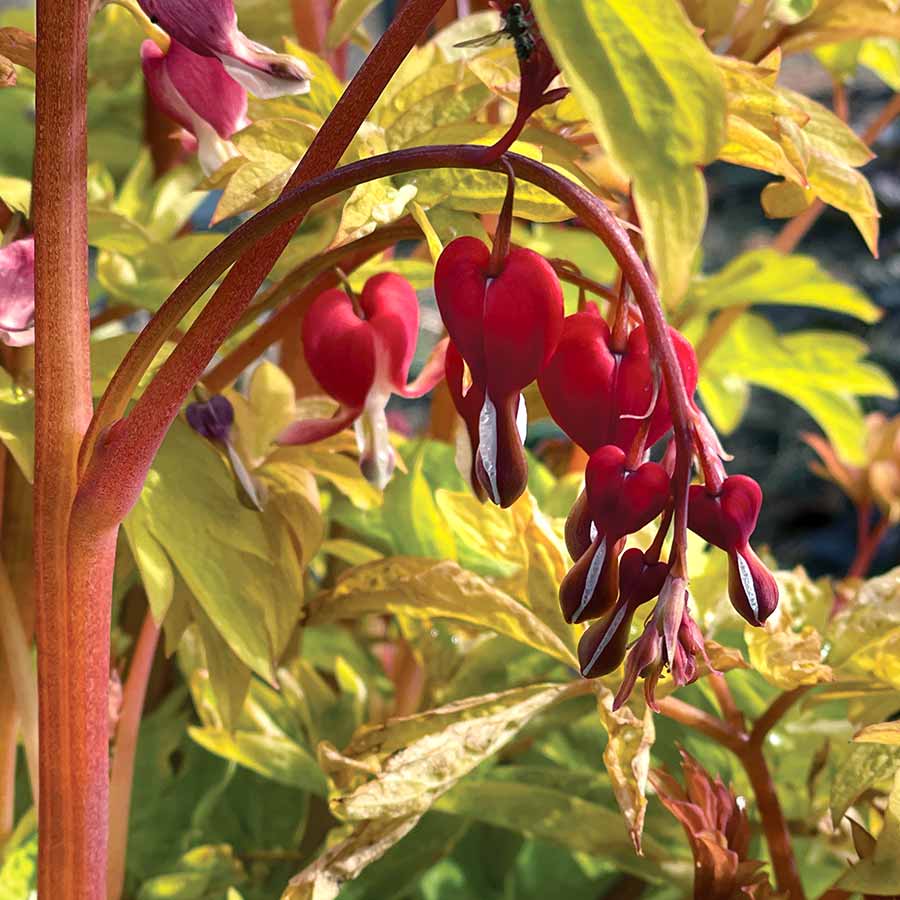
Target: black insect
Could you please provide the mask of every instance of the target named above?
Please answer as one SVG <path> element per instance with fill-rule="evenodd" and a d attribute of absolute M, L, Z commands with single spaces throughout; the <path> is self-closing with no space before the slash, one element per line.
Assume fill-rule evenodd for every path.
<path fill-rule="evenodd" d="M 513 40 L 518 58 L 522 60 L 527 60 L 535 48 L 535 40 L 531 32 L 532 23 L 530 14 L 526 12 L 522 3 L 513 3 L 503 15 L 503 28 L 490 34 L 456 44 L 455 47 L 478 47 L 494 45 L 504 38 Z"/>

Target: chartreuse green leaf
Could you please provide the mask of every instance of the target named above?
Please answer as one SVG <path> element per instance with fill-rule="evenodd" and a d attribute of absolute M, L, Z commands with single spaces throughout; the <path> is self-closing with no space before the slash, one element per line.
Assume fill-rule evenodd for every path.
<path fill-rule="evenodd" d="M 539 685 L 467 699 L 416 715 L 360 729 L 342 755 L 332 750 L 323 759 L 336 786 L 330 798 L 331 809 L 339 818 L 352 821 L 402 817 L 422 814 L 441 796 L 478 765 L 502 749 L 533 719 L 559 702 L 583 692 L 583 684 L 575 682 L 569 684 Z M 371 779 L 363 780 L 360 763 L 364 763 Z"/>
<path fill-rule="evenodd" d="M 407 615 L 417 619 L 446 618 L 486 628 L 541 651 L 573 668 L 577 664 L 573 652 L 554 631 L 533 612 L 482 578 L 461 568 L 453 561 L 439 561 L 410 557 L 394 557 L 358 567 L 340 577 L 333 589 L 317 598 L 309 613 L 308 624 L 315 624 L 356 619 L 367 613 L 386 613 Z"/>
<path fill-rule="evenodd" d="M 900 769 L 894 777 L 893 789 L 890 794 L 882 828 L 871 854 L 854 865 L 839 881 L 837 887 L 846 891 L 879 896 L 888 896 L 900 893 Z"/>
<path fill-rule="evenodd" d="M 787 30 L 780 43 L 783 53 L 798 53 L 818 46 L 856 38 L 877 37 L 900 38 L 900 18 L 896 13 L 896 7 L 892 0 L 822 0 L 814 11 L 801 22 Z"/>
<path fill-rule="evenodd" d="M 742 254 L 714 275 L 695 277 L 685 300 L 685 313 L 706 312 L 729 307 L 768 304 L 810 306 L 841 312 L 871 324 L 882 318 L 882 310 L 855 287 L 835 279 L 811 257 L 799 255 L 785 255 L 770 249 L 761 249 Z"/>
<path fill-rule="evenodd" d="M 648 252 L 666 303 L 675 304 L 687 288 L 693 261 L 706 222 L 707 200 L 705 184 L 697 166 L 714 160 L 725 138 L 725 89 L 713 57 L 676 0 L 655 0 L 638 4 L 627 0 L 573 0 L 562 4 L 553 0 L 534 0 L 533 5 L 543 34 L 590 123 L 615 162 L 633 179 L 633 190 Z"/>
<path fill-rule="evenodd" d="M 191 727 L 188 731 L 193 739 L 210 752 L 257 772 L 266 778 L 291 787 L 299 788 L 324 796 L 326 791 L 325 778 L 313 757 L 304 748 L 283 735 L 254 733 L 237 730 L 232 732 L 221 729 Z"/>
<path fill-rule="evenodd" d="M 836 771 L 832 782 L 830 804 L 832 821 L 837 828 L 849 807 L 861 795 L 871 787 L 886 782 L 890 782 L 900 767 L 900 746 L 889 747 L 866 744 L 852 746 L 848 754 Z"/>
<path fill-rule="evenodd" d="M 598 711 L 609 736 L 603 758 L 618 803 L 626 822 L 628 834 L 636 850 L 640 853 L 647 805 L 646 792 L 650 762 L 650 755 L 656 736 L 653 714 L 652 710 L 640 700 L 633 700 L 616 711 L 612 710 L 614 695 L 608 688 L 603 687 L 597 692 Z"/>
<path fill-rule="evenodd" d="M 14 832 L 3 845 L 3 859 L 0 868 L 0 900 L 23 900 L 33 895 L 37 887 L 37 825 L 36 816 L 33 810 L 22 818 Z"/>
<path fill-rule="evenodd" d="M 860 63 L 872 71 L 887 85 L 896 92 L 900 90 L 900 42 L 896 39 L 873 38 L 862 42 L 858 58 Z"/>
<path fill-rule="evenodd" d="M 825 432 L 842 457 L 855 463 L 863 462 L 863 418 L 858 399 L 862 396 L 895 397 L 897 389 L 886 373 L 875 365 L 864 361 L 868 348 L 864 342 L 850 335 L 819 331 L 810 331 L 781 335 L 765 320 L 753 314 L 746 314 L 739 319 L 707 360 L 700 379 L 700 391 L 712 419 L 723 430 L 732 423 L 730 412 L 714 402 L 724 394 L 715 386 L 731 383 L 755 384 L 785 395 L 809 412 Z"/>
<path fill-rule="evenodd" d="M 420 171 L 396 177 L 395 182 L 417 187 L 416 201 L 424 208 L 429 209 L 440 204 L 445 204 L 456 211 L 483 214 L 495 214 L 500 211 L 507 192 L 507 179 L 503 174 L 469 169 L 442 169 Z M 561 222 L 572 217 L 571 211 L 547 192 L 526 182 L 518 181 L 513 212 L 517 217 L 536 222 Z M 428 143 L 468 143 L 478 145 L 490 145 L 494 132 L 482 125 L 475 123 L 439 128 L 427 134 Z M 513 146 L 512 151 L 546 163 L 571 180 L 579 180 L 573 171 L 544 159 L 542 151 L 537 145 L 518 140 Z"/>
<path fill-rule="evenodd" d="M 874 682 L 900 689 L 900 604 L 900 569 L 894 569 L 884 575 L 868 580 L 860 589 L 852 604 L 833 620 L 830 636 L 831 648 L 829 659 L 832 666 L 845 672 L 849 676 L 862 676 Z"/>
<path fill-rule="evenodd" d="M 0 175 L 0 197 L 10 210 L 28 216 L 30 211 L 32 187 L 31 182 L 26 179 L 10 176 Z"/>
<path fill-rule="evenodd" d="M 729 33 L 739 6 L 739 0 L 682 0 L 685 9 L 694 25 L 703 31 L 704 39 L 711 43 Z"/>
<path fill-rule="evenodd" d="M 275 508 L 262 513 L 242 506 L 232 473 L 222 454 L 179 419 L 173 425 L 151 469 L 142 495 L 124 525 L 156 619 L 162 619 L 171 601 L 176 570 L 237 657 L 264 678 L 272 678 L 274 661 L 283 651 L 300 616 L 303 594 L 303 575 L 292 528 Z"/>
<path fill-rule="evenodd" d="M 231 848 L 224 845 L 198 847 L 183 855 L 175 872 L 150 879 L 141 887 L 136 900 L 219 900 L 232 888 L 243 883 L 247 877 L 242 864 L 235 856 Z"/>
<path fill-rule="evenodd" d="M 282 896 L 282 900 L 336 900 L 343 884 L 354 879 L 369 865 L 379 859 L 415 827 L 421 816 L 415 815 L 399 819 L 387 819 L 359 822 L 345 838 L 325 851 L 309 866 L 292 879 Z"/>
<path fill-rule="evenodd" d="M 333 11 L 331 20 L 326 35 L 326 46 L 331 49 L 336 48 L 351 38 L 354 32 L 371 10 L 378 5 L 379 0 L 338 0 Z"/>

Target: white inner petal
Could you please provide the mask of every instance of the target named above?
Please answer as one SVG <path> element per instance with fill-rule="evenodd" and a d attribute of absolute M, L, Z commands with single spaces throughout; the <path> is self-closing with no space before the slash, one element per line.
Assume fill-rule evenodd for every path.
<path fill-rule="evenodd" d="M 606 631 L 600 643 L 591 658 L 588 664 L 583 671 L 588 674 L 598 660 L 600 656 L 610 642 L 617 631 L 620 624 L 627 611 L 627 604 L 622 604 L 616 614 Z"/>
<path fill-rule="evenodd" d="M 524 395 L 520 394 L 517 410 L 516 424 L 520 439 L 524 447 L 527 435 L 528 415 Z"/>
<path fill-rule="evenodd" d="M 590 526 L 590 539 L 592 543 L 595 541 L 599 533 L 597 527 L 593 521 L 591 521 Z"/>
<path fill-rule="evenodd" d="M 497 424 L 497 411 L 491 399 L 486 396 L 479 418 L 479 453 L 483 467 L 489 479 L 491 498 L 499 506 L 500 502 L 497 474 L 497 447 L 498 443 Z"/>
<path fill-rule="evenodd" d="M 310 90 L 310 82 L 306 80 L 297 80 L 286 78 L 281 78 L 271 73 L 260 70 L 235 57 L 220 54 L 219 58 L 228 74 L 249 92 L 259 99 L 273 99 L 288 95 L 307 94 Z"/>
<path fill-rule="evenodd" d="M 758 621 L 759 615 L 759 605 L 755 586 L 750 569 L 746 561 L 742 555 L 738 552 L 737 557 L 738 572 L 747 598 L 754 615 Z"/>
<path fill-rule="evenodd" d="M 588 605 L 599 580 L 607 552 L 607 539 L 604 537 L 593 557 L 587 576 L 581 602 L 572 620 L 577 622 Z"/>

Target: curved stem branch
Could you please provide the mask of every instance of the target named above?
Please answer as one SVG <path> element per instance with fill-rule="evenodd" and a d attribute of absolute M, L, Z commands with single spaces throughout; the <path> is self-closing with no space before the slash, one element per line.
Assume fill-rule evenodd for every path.
<path fill-rule="evenodd" d="M 84 464 L 99 435 L 121 416 L 135 386 L 173 327 L 223 271 L 253 245 L 293 224 L 311 205 L 364 182 L 422 169 L 467 168 L 502 171 L 505 162 L 484 163 L 482 147 L 445 146 L 414 148 L 365 159 L 307 181 L 302 187 L 291 191 L 239 227 L 214 250 L 180 286 L 137 339 L 100 403 L 82 455 Z M 238 305 L 229 293 L 213 298 L 139 399 L 128 418 L 116 424 L 94 454 L 92 478 L 86 471 L 84 490 L 106 501 L 105 521 L 121 520 L 136 500 L 147 471 L 169 425 L 217 349 L 246 309 L 249 299 Z M 686 547 L 687 495 L 691 455 L 690 415 L 682 375 L 653 283 L 624 229 L 601 201 L 551 168 L 524 157 L 510 154 L 507 159 L 517 177 L 543 188 L 570 208 L 607 245 L 627 279 L 644 319 L 651 345 L 657 350 L 669 393 L 678 451 L 676 470 L 676 547 Z M 109 492 L 108 485 L 117 485 L 117 491 Z"/>

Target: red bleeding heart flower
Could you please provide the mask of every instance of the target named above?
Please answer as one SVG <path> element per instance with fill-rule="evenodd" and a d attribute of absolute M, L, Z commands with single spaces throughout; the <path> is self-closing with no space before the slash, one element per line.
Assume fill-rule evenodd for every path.
<path fill-rule="evenodd" d="M 493 275 L 491 253 L 485 244 L 472 237 L 460 237 L 448 245 L 438 261 L 435 273 L 435 291 L 438 305 L 450 338 L 471 373 L 472 384 L 485 395 L 478 419 L 478 445 L 475 449 L 477 476 L 491 499 L 503 507 L 511 505 L 526 488 L 527 474 L 521 431 L 523 407 L 520 392 L 537 378 L 556 347 L 563 324 L 563 295 L 556 273 L 543 257 L 525 248 L 511 247 L 499 273 Z"/>
<path fill-rule="evenodd" d="M 610 329 L 594 308 L 566 317 L 563 332 L 555 353 L 541 374 L 539 387 L 553 419 L 573 441 L 590 454 L 603 445 L 613 444 L 629 452 L 648 415 L 646 445 L 651 446 L 672 427 L 665 381 L 654 375 L 646 332 L 642 325 L 630 332 L 624 351 L 618 354 L 612 349 Z M 696 357 L 690 343 L 674 329 L 670 329 L 688 394 L 692 395 L 696 388 L 698 373 Z"/>
<path fill-rule="evenodd" d="M 632 547 L 624 553 L 619 561 L 619 599 L 614 609 L 607 617 L 592 624 L 582 635 L 578 647 L 580 666 L 583 677 L 590 678 L 599 677 L 615 671 L 625 658 L 630 630 L 634 614 L 638 608 L 658 595 L 669 573 L 669 565 L 661 562 L 649 562 L 643 551 Z"/>
<path fill-rule="evenodd" d="M 145 41 L 141 48 L 142 66 L 148 88 L 154 101 L 161 110 L 185 129 L 183 143 L 190 152 L 197 151 L 200 164 L 205 174 L 210 175 L 229 159 L 240 155 L 229 139 L 236 132 L 250 124 L 247 114 L 247 91 L 231 77 L 217 58 L 197 55 L 174 39 L 165 53 L 152 41 Z"/>
<path fill-rule="evenodd" d="M 560 603 L 566 622 L 575 623 L 607 614 L 615 604 L 618 596 L 618 568 L 616 558 L 624 537 L 639 530 L 659 515 L 667 504 L 670 492 L 670 478 L 665 469 L 657 463 L 648 462 L 633 470 L 627 468 L 625 453 L 619 447 L 608 446 L 597 449 L 589 459 L 586 470 L 586 504 L 579 498 L 567 522 L 567 540 L 576 562 L 560 585 Z M 581 552 L 585 542 L 589 539 L 591 544 Z"/>
<path fill-rule="evenodd" d="M 621 549 L 621 543 L 608 541 L 606 536 L 598 533 L 585 553 L 578 559 L 560 584 L 559 595 L 561 609 L 566 622 L 573 624 L 607 615 L 616 603 L 618 595 L 618 555 Z"/>
<path fill-rule="evenodd" d="M 747 476 L 735 475 L 725 479 L 717 491 L 712 492 L 702 485 L 692 485 L 690 489 L 688 526 L 705 540 L 729 554 L 729 597 L 736 611 L 752 625 L 761 626 L 777 607 L 779 592 L 775 579 L 750 546 L 749 542 L 757 523 L 762 503 L 762 492 L 757 482 Z"/>
<path fill-rule="evenodd" d="M 378 486 L 385 487 L 394 467 L 394 455 L 388 439 L 388 427 L 385 410 L 391 395 L 395 393 L 405 397 L 419 397 L 431 390 L 443 375 L 446 341 L 438 345 L 416 382 L 407 384 L 408 373 L 415 351 L 419 320 L 418 300 L 414 289 L 406 280 L 392 273 L 382 273 L 368 280 L 356 306 L 348 293 L 338 289 L 327 290 L 315 300 L 304 318 L 302 336 L 305 355 L 311 371 L 323 389 L 342 404 L 333 418 L 299 421 L 288 427 L 278 438 L 281 444 L 307 444 L 329 437 L 355 421 L 363 471 Z"/>
<path fill-rule="evenodd" d="M 664 509 L 670 495 L 670 478 L 663 466 L 654 462 L 648 462 L 632 470 L 627 467 L 625 451 L 616 446 L 609 445 L 598 449 L 590 457 L 585 471 L 587 499 L 592 519 L 598 531 L 614 539 L 636 532 L 655 519 Z"/>

